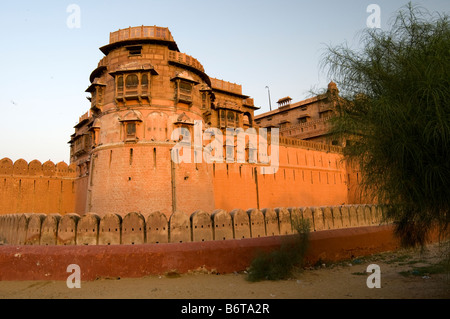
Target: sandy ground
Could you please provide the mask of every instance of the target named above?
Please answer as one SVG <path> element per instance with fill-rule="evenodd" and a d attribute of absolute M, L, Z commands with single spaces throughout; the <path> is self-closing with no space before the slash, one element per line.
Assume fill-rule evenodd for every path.
<path fill-rule="evenodd" d="M 187 274 L 170 274 L 134 279 L 101 279 L 89 282 L 81 282 L 81 288 L 68 289 L 65 281 L 32 281 L 0 282 L 0 299 L 24 299 L 35 298 L 42 299 L 108 299 L 112 298 L 125 299 L 209 299 L 213 298 L 226 299 L 328 299 L 332 298 L 347 299 L 406 299 L 417 298 L 450 299 L 450 281 L 449 274 L 442 270 L 434 273 L 435 265 L 442 259 L 443 251 L 438 244 L 432 244 L 423 252 L 416 250 L 404 250 L 384 253 L 333 264 L 323 265 L 299 271 L 290 279 L 281 281 L 265 281 L 252 283 L 246 280 L 246 273 L 225 274 L 213 274 L 200 270 Z M 380 266 L 381 274 L 381 288 L 368 288 L 366 282 L 369 275 L 366 271 L 369 264 L 376 264 Z M 431 266 L 431 270 L 423 268 Z"/>

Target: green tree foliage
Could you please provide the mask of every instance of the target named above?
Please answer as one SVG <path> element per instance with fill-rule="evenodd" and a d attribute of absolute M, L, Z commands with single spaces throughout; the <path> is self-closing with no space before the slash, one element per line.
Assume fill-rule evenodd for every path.
<path fill-rule="evenodd" d="M 385 215 L 396 224 L 396 232 L 404 246 L 423 245 L 431 231 L 437 227 L 442 235 L 448 233 L 450 198 L 450 31 L 448 15 L 429 12 L 422 8 L 409 4 L 398 11 L 388 31 L 377 29 L 367 29 L 362 32 L 361 49 L 353 50 L 345 44 L 328 48 L 322 61 L 330 77 L 334 79 L 341 91 L 342 100 L 338 106 L 338 115 L 332 122 L 332 133 L 349 142 L 344 146 L 344 156 L 359 165 L 362 177 L 362 188 L 365 194 L 372 194 L 376 200 L 386 205 Z"/>

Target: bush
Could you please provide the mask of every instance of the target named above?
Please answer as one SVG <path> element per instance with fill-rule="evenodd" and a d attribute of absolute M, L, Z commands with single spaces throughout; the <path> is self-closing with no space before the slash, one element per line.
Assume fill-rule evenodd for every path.
<path fill-rule="evenodd" d="M 293 224 L 297 232 L 296 239 L 292 242 L 283 242 L 280 249 L 269 252 L 260 252 L 251 263 L 248 273 L 247 280 L 253 282 L 264 280 L 281 280 L 286 279 L 292 276 L 292 273 L 296 266 L 301 268 L 308 246 L 309 242 L 310 220 L 298 219 Z"/>

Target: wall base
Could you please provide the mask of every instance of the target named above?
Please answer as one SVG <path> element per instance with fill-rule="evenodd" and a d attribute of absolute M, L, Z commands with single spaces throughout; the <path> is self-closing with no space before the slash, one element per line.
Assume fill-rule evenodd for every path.
<path fill-rule="evenodd" d="M 220 273 L 227 273 L 245 270 L 249 265 L 256 253 L 262 250 L 266 251 L 278 248 L 284 240 L 292 240 L 294 236 L 275 236 L 234 240 L 162 244 L 95 246 L 0 246 L 0 280 L 6 281 L 21 280 L 66 280 L 70 273 L 66 272 L 68 265 L 75 264 L 80 265 L 82 281 L 90 281 L 98 278 L 137 277 L 162 274 L 170 270 L 175 270 L 180 273 L 185 273 L 203 266 L 207 269 L 214 269 Z M 383 225 L 322 231 L 310 233 L 310 245 L 306 259 L 309 264 L 313 264 L 319 261 L 339 261 L 386 251 L 396 250 L 400 247 L 399 242 L 394 236 L 392 225 Z"/>

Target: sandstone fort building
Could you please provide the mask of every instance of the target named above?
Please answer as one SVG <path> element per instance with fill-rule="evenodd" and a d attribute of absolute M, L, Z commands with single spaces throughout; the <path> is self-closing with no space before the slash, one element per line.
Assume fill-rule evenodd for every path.
<path fill-rule="evenodd" d="M 214 78 L 206 72 L 202 64 L 193 57 L 181 52 L 169 29 L 155 26 L 139 26 L 116 31 L 110 34 L 109 43 L 99 49 L 105 54 L 90 75 L 90 86 L 85 90 L 89 94 L 90 108 L 80 118 L 69 141 L 70 151 L 70 164 L 19 160 L 13 163 L 8 157 L 0 161 L 0 214 L 33 213 L 85 214 L 93 211 L 101 216 L 108 213 L 122 214 L 136 212 L 146 215 L 158 211 L 168 216 L 177 211 L 184 212 L 188 215 L 197 210 L 212 212 L 217 209 L 229 210 L 236 209 L 337 205 L 353 204 L 360 202 L 357 190 L 358 173 L 344 161 L 339 143 L 327 138 L 327 121 L 333 114 L 338 94 L 337 86 L 331 82 L 326 93 L 294 104 L 289 97 L 278 100 L 278 109 L 257 115 L 258 108 L 251 97 L 245 94 L 241 85 Z M 261 174 L 260 168 L 266 164 L 248 162 L 240 163 L 223 161 L 215 163 L 174 163 L 171 159 L 171 151 L 181 140 L 172 134 L 176 128 L 184 128 L 193 134 L 195 124 L 200 120 L 203 130 L 213 127 L 224 130 L 228 128 L 245 129 L 276 128 L 280 129 L 278 170 L 273 174 Z M 255 146 L 247 143 L 245 149 L 247 158 Z M 202 151 L 192 146 L 192 154 Z"/>

